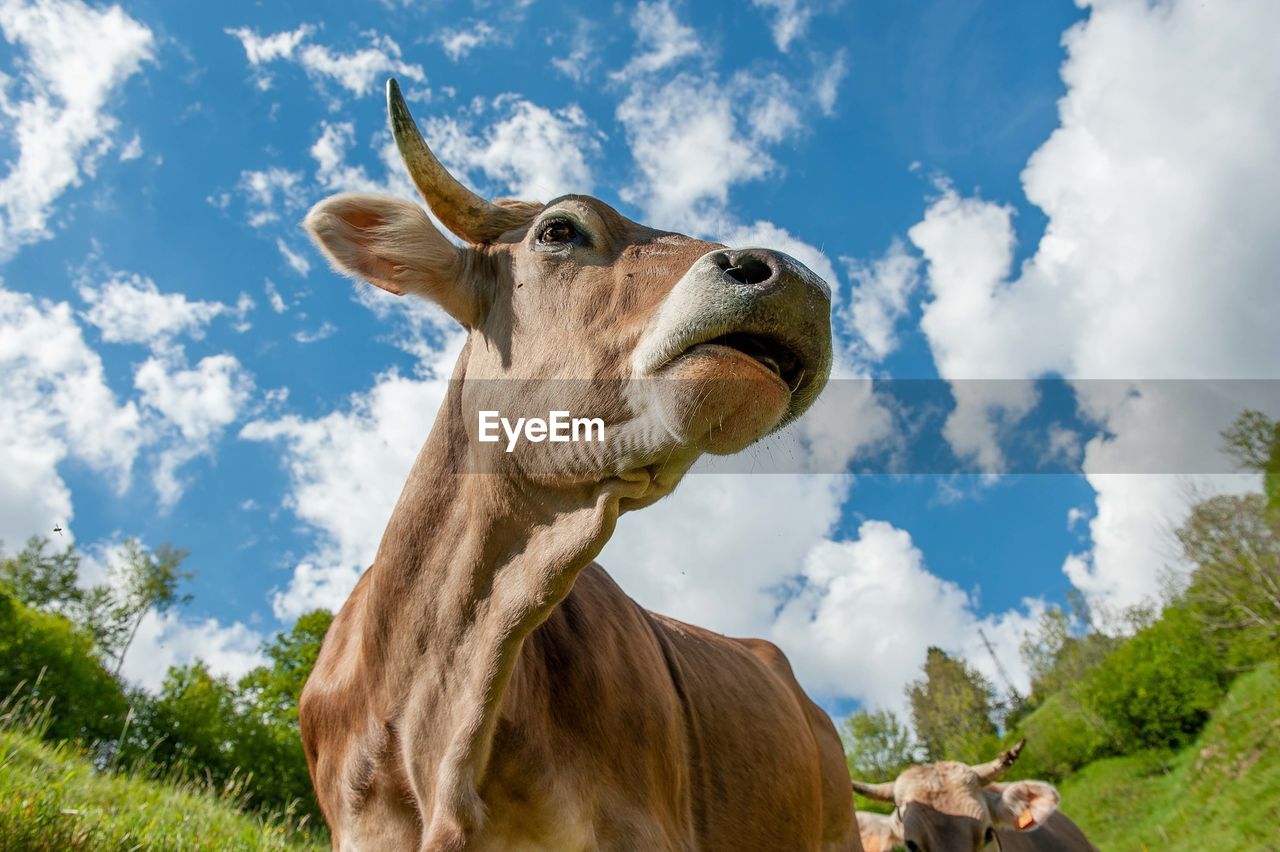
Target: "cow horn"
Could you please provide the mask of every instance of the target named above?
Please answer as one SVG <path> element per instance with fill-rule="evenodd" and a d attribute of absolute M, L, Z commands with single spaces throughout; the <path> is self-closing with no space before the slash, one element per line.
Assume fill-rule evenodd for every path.
<path fill-rule="evenodd" d="M 1012 748 L 1003 751 L 996 759 L 970 768 L 978 775 L 980 784 L 986 784 L 995 780 L 1016 761 L 1026 742 L 1024 737 L 1018 741 Z"/>
<path fill-rule="evenodd" d="M 861 782 L 855 779 L 851 783 L 854 791 L 867 798 L 878 801 L 894 803 L 894 782 L 870 783 Z"/>
<path fill-rule="evenodd" d="M 412 180 L 437 218 L 453 233 L 473 244 L 489 242 L 507 231 L 520 227 L 529 221 L 528 204 L 504 208 L 475 194 L 450 174 L 429 149 L 409 111 L 396 80 L 392 78 L 387 81 L 388 114 L 396 144 Z"/>

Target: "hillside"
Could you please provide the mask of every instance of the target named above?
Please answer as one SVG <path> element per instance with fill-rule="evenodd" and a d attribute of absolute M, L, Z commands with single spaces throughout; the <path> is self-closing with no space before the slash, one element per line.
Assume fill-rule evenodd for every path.
<path fill-rule="evenodd" d="M 1237 850 L 1280 850 L 1280 662 L 1273 661 L 1238 679 L 1194 744 L 1176 753 L 1151 751 L 1095 761 L 1060 784 L 1064 808 L 1101 850 L 1199 850 L 1207 848 Z"/>
<path fill-rule="evenodd" d="M 203 785 L 169 780 L 160 781 L 96 772 L 87 758 L 65 746 L 52 746 L 19 731 L 0 730 L 0 849 L 9 852 L 84 850 L 283 850 L 328 848 L 322 836 L 310 834 L 283 820 L 265 820 L 242 812 L 233 805 L 234 791 L 212 792 Z"/>

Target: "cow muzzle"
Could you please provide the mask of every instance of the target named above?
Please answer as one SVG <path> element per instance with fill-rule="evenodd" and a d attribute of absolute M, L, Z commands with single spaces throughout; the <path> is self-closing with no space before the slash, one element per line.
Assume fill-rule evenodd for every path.
<path fill-rule="evenodd" d="M 712 250 L 697 260 L 670 291 L 638 345 L 632 364 L 638 379 L 677 379 L 676 386 L 664 389 L 669 428 L 692 437 L 699 431 L 696 424 L 706 419 L 709 431 L 706 449 L 715 453 L 734 452 L 804 413 L 824 386 L 831 367 L 830 290 L 822 280 L 800 262 L 783 253 L 760 248 Z"/>

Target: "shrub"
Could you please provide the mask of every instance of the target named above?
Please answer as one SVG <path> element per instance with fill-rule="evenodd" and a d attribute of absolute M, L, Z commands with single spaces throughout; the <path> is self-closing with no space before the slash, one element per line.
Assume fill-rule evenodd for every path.
<path fill-rule="evenodd" d="M 64 617 L 30 608 L 0 586 L 0 698 L 20 690 L 23 697 L 38 701 L 51 701 L 49 722 L 46 734 L 50 739 L 108 740 L 119 736 L 128 707 L 124 692 L 118 681 L 105 670 L 94 653 L 92 640 Z"/>
<path fill-rule="evenodd" d="M 1115 738 L 1116 744 L 1124 754 L 1141 748 L 1180 746 L 1196 735 L 1223 694 L 1226 677 L 1222 660 L 1202 634 L 1200 621 L 1184 606 L 1170 606 L 1159 620 L 1142 630 L 1105 657 L 1080 686 L 1085 707 L 1102 719 Z"/>
<path fill-rule="evenodd" d="M 1008 739 L 1010 744 L 1025 736 L 1028 746 L 1022 753 L 1011 777 L 1038 778 L 1059 781 L 1086 764 L 1111 750 L 1111 739 L 1102 720 L 1094 717 L 1067 692 L 1059 692 L 1049 697 L 1033 712 L 1022 719 Z"/>

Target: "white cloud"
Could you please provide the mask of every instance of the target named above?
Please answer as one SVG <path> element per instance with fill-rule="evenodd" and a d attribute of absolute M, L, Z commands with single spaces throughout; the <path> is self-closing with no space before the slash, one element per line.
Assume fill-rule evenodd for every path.
<path fill-rule="evenodd" d="M 252 393 L 253 379 L 234 356 L 224 353 L 203 358 L 192 369 L 186 366 L 185 357 L 178 351 L 153 355 L 136 369 L 134 380 L 142 404 L 157 415 L 153 428 L 167 438 L 157 457 L 152 479 L 163 511 L 177 504 L 188 483 L 179 479 L 178 470 L 193 459 L 211 452 L 214 444 L 228 425 L 236 421 Z"/>
<path fill-rule="evenodd" d="M 144 437 L 140 414 L 133 402 L 119 403 L 106 383 L 101 359 L 86 343 L 68 303 L 37 302 L 32 296 L 0 288 L 0 413 L 0 541 L 19 542 L 34 532 L 47 533 L 56 521 L 66 525 L 74 515 L 71 494 L 58 469 L 65 460 L 75 459 L 110 477 L 123 489 L 128 483 L 131 469 Z"/>
<path fill-rule="evenodd" d="M 1209 7 L 1191 1 L 1150 4 L 1098 0 L 1086 21 L 1068 31 L 1059 127 L 1031 158 L 1022 177 L 1028 200 L 1044 210 L 1049 223 L 1032 256 L 1016 271 L 1012 268 L 1014 238 L 1008 208 L 945 188 L 910 235 L 926 257 L 931 298 L 922 321 L 940 372 L 950 378 L 1037 376 L 1049 372 L 1116 383 L 1075 383 L 1080 407 L 1112 434 L 1086 446 L 1085 470 L 1099 498 L 1090 524 L 1094 549 L 1070 559 L 1065 569 L 1099 603 L 1121 607 L 1158 592 L 1160 573 L 1172 562 L 1166 533 L 1186 512 L 1185 483 L 1180 478 L 1115 474 L 1117 457 L 1136 463 L 1156 456 L 1170 424 L 1179 425 L 1171 439 L 1213 447 L 1242 400 L 1229 399 L 1213 410 L 1194 409 L 1149 384 L 1132 396 L 1128 383 L 1146 379 L 1272 378 L 1280 366 L 1270 317 L 1280 310 L 1273 272 L 1280 264 L 1280 213 L 1274 203 L 1280 187 L 1274 152 L 1280 149 L 1280 72 L 1271 35 L 1280 25 L 1280 5 L 1258 0 Z M 956 402 L 956 447 L 999 467 L 991 422 L 1003 413 L 1015 422 L 1030 403 L 1025 394 L 993 399 L 987 391 L 1003 383 L 987 383 Z M 1241 479 L 1229 478 L 1206 489 L 1243 487 Z"/>
<path fill-rule="evenodd" d="M 183 335 L 198 339 L 203 337 L 205 326 L 217 316 L 234 312 L 230 306 L 212 301 L 190 300 L 182 293 L 162 294 L 152 279 L 136 274 L 111 270 L 102 284 L 94 284 L 82 275 L 78 288 L 79 295 L 89 306 L 83 317 L 100 330 L 103 340 L 112 343 L 146 344 L 156 348 L 166 348 L 178 336 Z"/>
<path fill-rule="evenodd" d="M 6 41 L 26 57 L 13 59 L 16 77 L 0 74 L 0 108 L 16 153 L 0 183 L 0 262 L 12 257 L 21 246 L 49 237 L 48 223 L 55 201 L 70 187 L 79 185 L 84 175 L 92 175 L 99 158 L 111 148 L 118 120 L 106 110 L 124 84 L 152 54 L 152 32 L 116 6 L 93 8 L 75 0 L 0 0 L 0 28 Z"/>
<path fill-rule="evenodd" d="M 300 44 L 314 34 L 316 28 L 307 24 L 302 24 L 295 30 L 276 33 L 268 36 L 260 36 L 254 31 L 247 28 L 227 29 L 227 33 L 236 36 L 241 42 L 250 65 L 256 66 L 282 59 L 292 58 Z"/>
<path fill-rule="evenodd" d="M 573 33 L 569 38 L 569 51 L 565 56 L 552 58 L 551 64 L 559 72 L 575 82 L 583 82 L 589 78 L 598 62 L 597 51 L 598 37 L 594 23 L 585 18 L 580 18 L 577 22 Z"/>
<path fill-rule="evenodd" d="M 463 339 L 457 334 L 443 353 L 437 352 L 424 378 L 406 377 L 393 372 L 382 375 L 368 392 L 352 398 L 349 408 L 310 420 L 291 415 L 275 420 L 252 421 L 241 430 L 242 439 L 283 442 L 291 486 L 288 503 L 295 515 L 318 531 L 316 550 L 297 566 L 289 586 L 275 595 L 273 606 L 279 618 L 293 618 L 317 605 L 337 609 L 372 558 L 413 460 L 430 430 L 431 422 L 444 397 L 449 369 Z"/>
<path fill-rule="evenodd" d="M 971 601 L 958 586 L 929 574 L 909 534 L 882 521 L 866 521 L 860 527 L 855 541 L 822 541 L 804 555 L 801 572 L 802 584 L 781 609 L 770 634 L 785 649 L 805 686 L 819 696 L 853 695 L 871 706 L 899 707 L 904 683 L 918 671 L 928 645 L 951 646 L 968 630 Z"/>
<path fill-rule="evenodd" d="M 770 11 L 772 19 L 771 30 L 775 43 L 780 51 L 787 52 L 794 41 L 803 35 L 813 14 L 811 7 L 803 0 L 751 0 L 756 7 Z"/>
<path fill-rule="evenodd" d="M 274 167 L 263 170 L 242 170 L 237 188 L 245 199 L 248 207 L 248 223 L 255 228 L 278 222 L 282 213 L 296 212 L 306 204 L 304 177 L 300 172 Z"/>
<path fill-rule="evenodd" d="M 848 71 L 845 51 L 841 49 L 834 54 L 827 64 L 822 67 L 816 76 L 813 83 L 814 96 L 823 114 L 829 116 L 834 115 L 836 102 L 839 94 L 839 87 Z"/>
<path fill-rule="evenodd" d="M 285 301 L 279 290 L 271 279 L 265 279 L 264 284 L 264 290 L 268 298 L 269 303 L 273 311 L 278 314 L 284 313 L 288 309 L 288 305 Z"/>
<path fill-rule="evenodd" d="M 327 338 L 336 332 L 337 328 L 331 322 L 325 321 L 316 329 L 311 331 L 302 330 L 295 332 L 293 336 L 295 341 L 301 344 L 310 344 Z"/>
<path fill-rule="evenodd" d="M 445 28 L 438 32 L 435 38 L 449 58 L 455 62 L 465 57 L 474 49 L 497 40 L 498 32 L 490 25 L 482 21 L 474 21 L 469 27 Z"/>
<path fill-rule="evenodd" d="M 632 13 L 631 24 L 636 34 L 637 51 L 624 68 L 609 75 L 616 80 L 631 79 L 668 68 L 689 57 L 704 53 L 705 48 L 693 29 L 680 21 L 669 0 L 653 0 L 653 2 L 640 2 Z"/>
<path fill-rule="evenodd" d="M 118 158 L 121 162 L 127 162 L 141 157 L 144 153 L 140 135 L 135 133 L 132 137 L 120 151 Z"/>
<path fill-rule="evenodd" d="M 379 151 L 379 157 L 387 172 L 383 181 L 372 179 L 363 165 L 348 163 L 349 150 L 355 142 L 355 127 L 349 122 L 322 122 L 320 134 L 310 149 L 310 154 L 316 164 L 315 179 L 320 186 L 331 192 L 360 192 L 383 193 L 405 197 L 415 197 L 417 192 L 407 177 L 394 142 L 388 134 Z"/>
<path fill-rule="evenodd" d="M 660 86 L 637 84 L 617 108 L 617 118 L 623 125 L 642 180 L 623 190 L 624 200 L 644 206 L 647 220 L 658 227 L 698 229 L 708 219 L 719 215 L 727 205 L 729 191 L 734 184 L 760 179 L 777 167 L 760 139 L 750 131 L 742 132 L 733 110 L 738 102 L 714 78 L 698 78 L 683 74 Z"/>
<path fill-rule="evenodd" d="M 278 250 L 288 266 L 300 276 L 305 277 L 309 274 L 311 267 L 310 262 L 306 257 L 290 248 L 288 244 L 281 238 L 277 238 L 276 243 Z"/>
<path fill-rule="evenodd" d="M 355 96 L 369 95 L 389 73 L 420 83 L 425 82 L 425 73 L 420 65 L 403 61 L 399 44 L 389 36 L 366 32 L 367 46 L 345 53 L 312 41 L 317 28 L 303 23 L 297 29 L 264 36 L 246 27 L 225 30 L 240 40 L 250 65 L 255 71 L 258 86 L 263 89 L 271 88 L 271 79 L 263 67 L 278 61 L 292 61 L 302 67 L 313 80 L 334 82 Z"/>
<path fill-rule="evenodd" d="M 570 192 L 588 193 L 593 186 L 589 159 L 600 150 L 595 134 L 583 111 L 574 104 L 554 112 L 513 95 L 504 95 L 496 99 L 486 108 L 477 108 L 457 119 L 429 121 L 424 130 L 435 152 L 459 175 L 478 169 L 488 180 L 498 182 L 512 196 L 528 199 L 546 200 Z M 487 126 L 482 132 L 472 132 L 472 123 L 482 119 Z M 490 108 L 500 119 L 488 116 Z"/>
<path fill-rule="evenodd" d="M 919 261 L 900 240 L 895 240 L 883 256 L 868 264 L 846 257 L 853 294 L 840 319 L 848 326 L 853 356 L 860 360 L 881 361 L 898 347 L 897 326 L 909 309 L 909 300 L 919 284 Z"/>
<path fill-rule="evenodd" d="M 150 613 L 144 616 L 135 639 L 125 656 L 122 673 L 126 679 L 153 693 L 159 690 L 170 667 L 191 664 L 198 659 L 204 662 L 213 674 L 237 679 L 256 667 L 268 662 L 261 649 L 266 637 L 238 621 L 225 625 L 213 618 L 197 620 L 182 617 L 173 611 L 160 615 Z"/>

